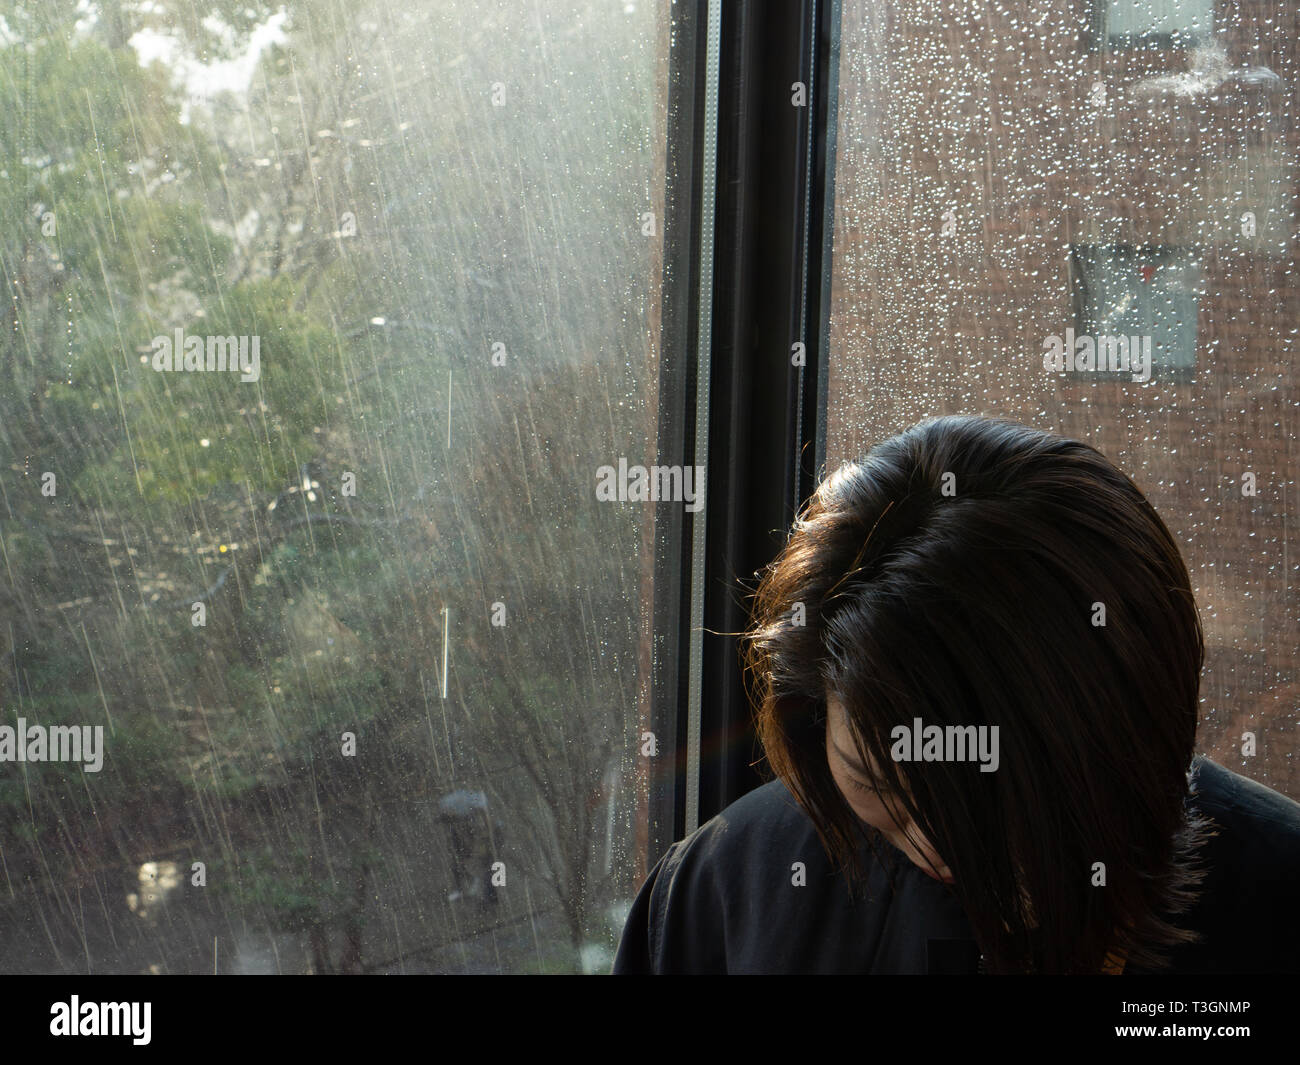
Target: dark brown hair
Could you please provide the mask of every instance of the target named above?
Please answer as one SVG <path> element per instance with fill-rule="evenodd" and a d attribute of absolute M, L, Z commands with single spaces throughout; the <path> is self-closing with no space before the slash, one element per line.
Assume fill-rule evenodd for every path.
<path fill-rule="evenodd" d="M 1122 953 L 1130 966 L 1159 969 L 1172 947 L 1197 938 L 1172 921 L 1193 901 L 1200 872 L 1190 857 L 1208 827 L 1187 805 L 1204 640 L 1186 568 L 1172 534 L 1136 485 L 1091 446 L 1002 420 L 947 416 L 909 429 L 827 476 L 799 517 L 782 552 L 762 575 L 744 648 L 760 735 L 769 763 L 810 816 L 828 853 L 860 881 L 863 828 L 831 778 L 825 751 L 827 693 L 843 704 L 863 763 L 880 767 L 879 787 L 893 794 L 951 869 L 957 894 L 992 971 L 1100 972 L 1108 953 Z M 905 762 L 891 758 L 891 729 L 919 718 L 929 726 L 998 726 L 1000 763 L 993 773 L 970 761 Z"/>

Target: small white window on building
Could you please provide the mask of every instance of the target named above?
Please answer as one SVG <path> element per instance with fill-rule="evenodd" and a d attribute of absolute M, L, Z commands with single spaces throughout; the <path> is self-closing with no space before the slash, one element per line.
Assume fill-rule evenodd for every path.
<path fill-rule="evenodd" d="M 1207 39 L 1213 29 L 1214 0 L 1097 0 L 1097 12 L 1100 23 L 1100 38 L 1109 48 L 1186 46 Z"/>
<path fill-rule="evenodd" d="M 1150 337 L 1152 377 L 1186 376 L 1196 368 L 1198 293 L 1200 278 L 1200 259 L 1189 249 L 1167 247 L 1111 245 L 1074 245 L 1071 250 L 1071 281 L 1076 333 L 1081 336 L 1138 338 L 1144 346 Z"/>

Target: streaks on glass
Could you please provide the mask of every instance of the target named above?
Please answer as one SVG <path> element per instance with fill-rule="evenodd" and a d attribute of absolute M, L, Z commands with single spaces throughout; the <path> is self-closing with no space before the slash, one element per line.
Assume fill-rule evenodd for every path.
<path fill-rule="evenodd" d="M 0 969 L 21 971 L 262 972 L 572 971 L 608 967 L 619 915 L 644 862 L 635 845 L 643 624 L 649 509 L 598 505 L 591 485 L 599 465 L 655 446 L 659 246 L 640 218 L 662 210 L 666 12 L 645 4 L 367 0 L 250 0 L 201 18 L 181 0 L 136 5 L 0 1 L 0 265 L 5 283 L 0 379 L 0 725 L 102 726 L 106 753 L 98 773 L 49 756 L 0 762 Z"/>

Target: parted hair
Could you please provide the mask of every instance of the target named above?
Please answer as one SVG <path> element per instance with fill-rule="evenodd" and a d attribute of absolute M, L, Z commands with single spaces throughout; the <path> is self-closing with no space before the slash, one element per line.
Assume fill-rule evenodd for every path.
<path fill-rule="evenodd" d="M 1003 420 L 953 415 L 921 423 L 827 475 L 796 520 L 785 547 L 761 575 L 742 648 L 765 759 L 809 815 L 828 854 L 860 885 L 865 868 L 864 841 L 880 841 L 858 819 L 832 780 L 825 749 L 827 695 L 843 704 L 862 764 L 879 767 L 879 789 L 894 796 L 952 871 L 955 891 L 991 971 L 1096 973 L 1115 955 L 1132 967 L 1160 969 L 1174 947 L 1198 938 L 1176 921 L 1193 903 L 1202 873 L 1194 857 L 1210 828 L 1188 801 L 1204 639 L 1186 567 L 1174 537 L 1135 483 L 1089 444 Z M 895 761 L 891 730 L 919 718 L 928 726 L 998 726 L 1001 760 L 993 773 L 970 761 Z"/>

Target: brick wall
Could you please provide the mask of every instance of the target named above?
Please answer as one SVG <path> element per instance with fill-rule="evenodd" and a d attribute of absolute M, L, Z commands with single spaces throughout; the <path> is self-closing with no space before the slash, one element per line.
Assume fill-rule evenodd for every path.
<path fill-rule="evenodd" d="M 844 10 L 838 127 L 828 460 L 833 465 L 926 416 L 960 412 L 1004 415 L 1091 442 L 1135 478 L 1183 545 L 1205 624 L 1208 658 L 1202 686 L 1201 748 L 1217 760 L 1300 799 L 1298 636 L 1294 575 L 1299 565 L 1295 356 L 1300 333 L 1300 293 L 1295 272 L 1300 8 L 1289 0 L 1252 0 L 1215 6 L 1217 51 L 1161 48 L 1103 52 L 1090 47 L 1091 4 L 970 0 L 849 0 Z M 1201 259 L 1195 372 L 1180 379 L 1159 375 L 1149 384 L 1050 374 L 1042 366 L 1044 338 L 1073 324 L 1069 262 L 1071 243 L 1155 244 L 1193 249 Z M 1258 756 L 1242 758 L 1241 733 L 1258 734 Z M 1257 496 L 1241 494 L 1245 472 L 1255 473 Z M 1256 216 L 1253 236 L 1241 229 L 1246 210 Z"/>

